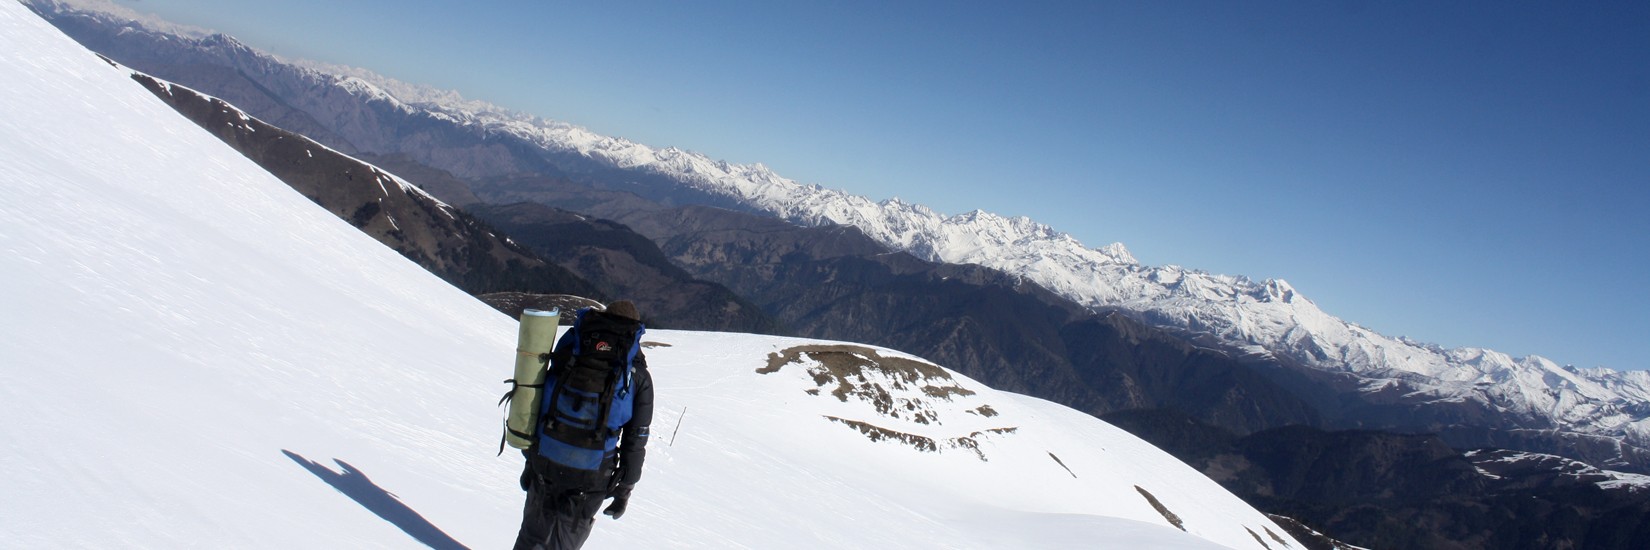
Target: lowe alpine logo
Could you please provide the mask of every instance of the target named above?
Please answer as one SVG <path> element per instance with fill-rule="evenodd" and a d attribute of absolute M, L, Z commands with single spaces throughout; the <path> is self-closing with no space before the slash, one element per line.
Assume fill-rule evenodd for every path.
<path fill-rule="evenodd" d="M 598 352 L 605 352 L 612 351 L 613 347 L 609 342 L 603 341 L 598 341 L 595 346 L 595 350 Z"/>

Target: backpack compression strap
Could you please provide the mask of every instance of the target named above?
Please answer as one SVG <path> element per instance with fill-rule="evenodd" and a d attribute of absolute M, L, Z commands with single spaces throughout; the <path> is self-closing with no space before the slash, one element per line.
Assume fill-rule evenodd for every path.
<path fill-rule="evenodd" d="M 513 378 L 502 381 L 505 383 L 512 384 L 512 388 L 503 395 L 498 403 L 499 407 L 511 401 L 517 388 L 527 387 L 528 388 L 544 388 L 544 383 L 534 384 L 522 384 Z M 517 351 L 520 356 L 532 357 L 536 356 L 539 360 L 541 364 L 547 366 L 551 356 L 549 353 L 537 354 L 518 349 Z"/>
<path fill-rule="evenodd" d="M 555 413 L 559 402 L 566 394 L 560 381 L 549 390 L 549 394 L 544 402 L 549 411 L 539 419 L 539 429 L 544 433 L 560 441 L 591 449 L 599 448 L 612 432 L 606 425 L 611 409 L 612 397 L 615 391 L 614 386 L 615 373 L 610 371 L 607 375 L 602 393 L 596 394 L 594 401 L 598 417 L 589 429 L 581 429 L 558 421 Z M 584 399 L 575 395 L 575 399 Z"/>
<path fill-rule="evenodd" d="M 501 407 L 512 401 L 516 390 L 523 387 L 532 388 L 543 388 L 545 384 L 521 384 L 513 378 L 502 381 L 513 386 L 504 394 L 498 403 Z M 509 434 L 513 434 L 520 438 L 531 441 L 534 436 L 510 428 L 508 418 L 504 422 L 504 430 L 506 434 L 502 435 L 497 455 L 501 456 Z M 531 357 L 536 355 L 542 364 L 548 366 L 551 357 L 550 353 L 536 354 L 518 349 L 518 355 Z"/>

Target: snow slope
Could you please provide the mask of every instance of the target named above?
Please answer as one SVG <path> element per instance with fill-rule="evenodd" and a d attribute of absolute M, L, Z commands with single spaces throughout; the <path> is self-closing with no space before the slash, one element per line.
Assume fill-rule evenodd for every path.
<path fill-rule="evenodd" d="M 166 107 L 128 78 L 128 71 L 104 63 L 14 2 L 0 2 L 0 172 L 0 277 L 7 288 L 0 343 L 0 540 L 19 548 L 63 547 L 496 548 L 510 544 L 520 515 L 519 456 L 494 456 L 502 413 L 492 406 L 512 363 L 515 324 L 330 215 Z M 660 410 L 646 472 L 625 519 L 599 522 L 591 548 L 1000 547 L 1300 548 L 1264 516 L 1170 456 L 1098 420 L 1045 401 L 1004 393 L 889 350 L 748 335 L 658 331 L 648 336 Z"/>

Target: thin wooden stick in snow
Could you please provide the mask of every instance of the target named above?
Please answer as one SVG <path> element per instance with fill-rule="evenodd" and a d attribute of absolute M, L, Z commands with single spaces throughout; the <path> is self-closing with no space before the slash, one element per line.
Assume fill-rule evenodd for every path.
<path fill-rule="evenodd" d="M 670 442 L 668 446 L 673 447 L 676 436 L 681 424 L 682 420 L 688 407 L 684 406 L 683 412 L 679 415 L 677 424 L 673 430 L 672 435 Z"/>

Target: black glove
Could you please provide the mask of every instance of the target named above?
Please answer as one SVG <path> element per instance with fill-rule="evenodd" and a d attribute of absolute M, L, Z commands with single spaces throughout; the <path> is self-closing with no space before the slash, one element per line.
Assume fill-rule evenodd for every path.
<path fill-rule="evenodd" d="M 533 457 L 536 452 L 536 441 L 534 445 L 528 449 L 521 450 L 524 460 L 523 471 L 521 475 L 520 482 L 521 487 L 525 491 L 529 490 L 533 480 L 536 476 L 533 471 L 532 462 Z"/>
<path fill-rule="evenodd" d="M 628 500 L 632 487 L 628 486 L 619 486 L 609 496 L 614 500 L 602 513 L 616 520 L 618 519 L 625 513 Z"/>

